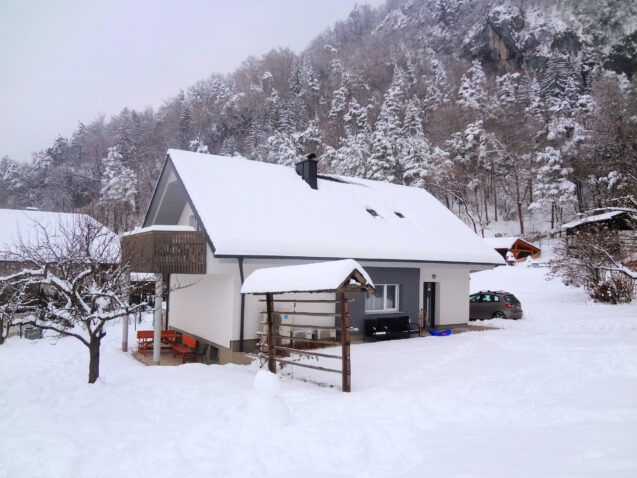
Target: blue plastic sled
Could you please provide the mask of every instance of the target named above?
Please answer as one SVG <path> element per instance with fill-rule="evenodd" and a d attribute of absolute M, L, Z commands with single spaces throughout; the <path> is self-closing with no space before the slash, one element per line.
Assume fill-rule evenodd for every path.
<path fill-rule="evenodd" d="M 433 330 L 429 330 L 430 335 L 435 336 L 446 336 L 451 335 L 452 331 L 451 329 L 445 329 L 447 330 L 439 331 Z"/>

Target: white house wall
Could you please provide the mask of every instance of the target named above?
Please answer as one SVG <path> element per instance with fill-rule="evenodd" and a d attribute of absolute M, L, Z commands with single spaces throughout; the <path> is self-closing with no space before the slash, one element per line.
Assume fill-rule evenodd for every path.
<path fill-rule="evenodd" d="M 190 275 L 172 274 L 171 279 L 171 287 L 175 288 L 181 286 L 191 284 L 192 285 L 172 291 L 170 295 L 169 314 L 169 325 L 224 347 L 229 347 L 232 336 L 232 319 L 234 312 L 234 298 L 238 292 L 231 276 L 210 274 L 202 275 Z"/>

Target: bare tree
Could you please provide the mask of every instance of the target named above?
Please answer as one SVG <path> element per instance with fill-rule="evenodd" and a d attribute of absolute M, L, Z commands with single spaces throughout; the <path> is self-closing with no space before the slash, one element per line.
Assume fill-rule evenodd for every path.
<path fill-rule="evenodd" d="M 28 235 L 21 237 L 16 247 L 8 252 L 13 262 L 20 265 L 19 271 L 0 278 L 0 289 L 5 295 L 1 312 L 5 320 L 15 324 L 30 324 L 45 330 L 50 330 L 60 335 L 77 339 L 89 349 L 89 383 L 94 383 L 99 376 L 100 343 L 106 334 L 105 325 L 111 321 L 123 319 L 145 307 L 145 303 L 131 305 L 128 299 L 134 291 L 129 279 L 129 268 L 120 261 L 120 251 L 118 238 L 101 224 L 88 216 L 82 215 L 73 220 L 60 220 L 54 225 L 35 222 Z"/>

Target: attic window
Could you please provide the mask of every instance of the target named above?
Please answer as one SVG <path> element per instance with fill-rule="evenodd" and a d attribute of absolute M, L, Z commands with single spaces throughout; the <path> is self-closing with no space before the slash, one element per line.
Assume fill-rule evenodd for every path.
<path fill-rule="evenodd" d="M 379 215 L 375 210 L 370 208 L 366 208 L 366 210 L 371 216 L 375 217 L 379 217 Z"/>
<path fill-rule="evenodd" d="M 395 211 L 394 210 L 395 215 L 399 217 L 399 218 L 403 218 L 405 217 L 401 212 Z"/>

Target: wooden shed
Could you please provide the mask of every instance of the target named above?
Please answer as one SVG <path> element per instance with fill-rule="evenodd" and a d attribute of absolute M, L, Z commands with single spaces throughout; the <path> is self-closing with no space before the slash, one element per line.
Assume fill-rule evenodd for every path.
<path fill-rule="evenodd" d="M 514 262 L 520 262 L 525 261 L 528 257 L 537 258 L 541 254 L 541 249 L 529 242 L 519 237 L 509 236 L 505 237 L 500 237 L 484 238 L 488 243 L 510 263 L 512 255 Z"/>

